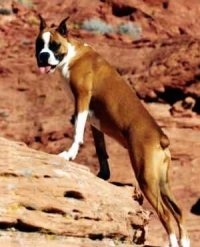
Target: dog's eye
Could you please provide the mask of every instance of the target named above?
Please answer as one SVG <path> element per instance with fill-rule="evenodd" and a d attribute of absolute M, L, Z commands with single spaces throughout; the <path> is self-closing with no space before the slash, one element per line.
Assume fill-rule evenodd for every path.
<path fill-rule="evenodd" d="M 49 45 L 49 49 L 53 51 L 54 53 L 56 51 L 60 48 L 60 44 L 54 41 L 52 41 Z"/>

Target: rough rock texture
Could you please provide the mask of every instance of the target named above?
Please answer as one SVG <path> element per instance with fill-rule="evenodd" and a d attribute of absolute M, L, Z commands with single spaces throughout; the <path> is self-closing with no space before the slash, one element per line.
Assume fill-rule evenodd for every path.
<path fill-rule="evenodd" d="M 131 190 L 115 186 L 98 178 L 85 167 L 72 162 L 66 162 L 59 157 L 30 149 L 24 145 L 15 143 L 2 138 L 0 140 L 0 186 L 1 190 L 0 209 L 0 228 L 10 232 L 15 231 L 15 235 L 20 236 L 19 232 L 43 233 L 41 237 L 52 238 L 58 236 L 65 241 L 65 237 L 87 238 L 93 240 L 102 240 L 107 239 L 109 245 L 109 239 L 113 239 L 110 242 L 143 244 L 145 237 L 145 228 L 149 219 L 149 213 L 144 211 L 138 203 L 133 200 Z M 0 232 L 0 244 L 6 240 L 4 234 Z M 20 234 L 25 241 L 27 234 Z M 37 246 L 43 246 L 42 242 L 38 241 Z M 33 242 L 31 242 L 25 246 L 33 246 Z M 20 242 L 22 239 L 17 238 L 16 241 Z"/>
<path fill-rule="evenodd" d="M 173 190 L 186 216 L 186 221 L 191 239 L 192 247 L 199 247 L 200 231 L 200 217 L 190 213 L 191 206 L 200 198 L 199 176 L 200 172 L 199 160 L 200 136 L 200 79 L 199 75 L 200 57 L 199 0 L 186 1 L 182 0 L 171 1 L 163 0 L 146 0 L 142 1 L 132 0 L 92 0 L 83 0 L 79 1 L 65 0 L 44 1 L 40 0 L 28 1 L 23 0 L 27 5 L 22 5 L 15 1 L 11 8 L 11 1 L 3 0 L 0 4 L 0 52 L 1 56 L 0 67 L 0 130 L 1 136 L 24 142 L 33 148 L 55 154 L 69 147 L 73 133 L 73 128 L 70 123 L 73 106 L 69 93 L 65 91 L 65 85 L 57 73 L 48 76 L 39 75 L 34 56 L 34 43 L 38 30 L 38 21 L 35 14 L 40 12 L 50 23 L 57 23 L 63 18 L 70 14 L 69 25 L 70 34 L 81 39 L 95 47 L 105 58 L 115 66 L 127 82 L 134 86 L 139 96 L 145 101 L 146 105 L 170 138 L 172 154 L 172 166 L 170 170 L 170 178 Z M 122 184 L 136 184 L 127 153 L 113 141 L 106 138 L 112 175 L 110 180 Z M 79 29 L 81 22 L 97 17 L 115 26 L 125 22 L 137 23 L 141 28 L 141 37 L 136 40 L 129 36 L 110 33 L 103 35 Z M 87 128 L 84 145 L 75 161 L 89 167 L 96 174 L 98 169 L 98 165 L 89 128 Z M 159 221 L 154 213 L 149 224 L 149 232 L 146 245 L 164 246 L 166 242 L 166 235 Z M 11 247 L 15 246 L 15 233 L 3 231 L 2 235 L 12 241 Z M 24 239 L 32 239 L 36 243 L 40 235 L 33 233 L 24 233 Z M 145 200 L 144 206 L 152 210 Z M 43 244 L 49 238 L 42 237 Z"/>

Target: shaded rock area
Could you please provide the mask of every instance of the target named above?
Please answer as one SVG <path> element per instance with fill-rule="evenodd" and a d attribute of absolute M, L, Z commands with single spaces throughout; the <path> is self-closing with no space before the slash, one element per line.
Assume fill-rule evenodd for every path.
<path fill-rule="evenodd" d="M 149 213 L 141 208 L 137 202 L 133 200 L 133 195 L 130 188 L 123 188 L 115 186 L 98 178 L 94 175 L 85 167 L 72 162 L 66 162 L 62 159 L 54 155 L 47 154 L 37 151 L 31 149 L 22 144 L 12 142 L 2 138 L 0 140 L 0 186 L 1 190 L 0 209 L 0 229 L 5 231 L 0 231 L 0 246 L 6 246 L 2 243 L 12 244 L 11 236 L 16 237 L 15 241 L 18 246 L 24 241 L 25 246 L 34 246 L 34 242 L 37 241 L 37 246 L 43 246 L 44 242 L 43 238 L 52 240 L 50 244 L 56 243 L 60 239 L 63 244 L 58 246 L 64 246 L 64 243 L 68 243 L 67 237 L 79 238 L 78 244 L 83 237 L 83 246 L 94 246 L 91 240 L 102 240 L 102 246 L 113 246 L 115 242 L 121 245 L 131 243 L 140 244 L 144 243 L 145 235 L 145 228 L 149 220 Z M 31 233 L 33 240 L 27 239 L 27 233 Z M 37 233 L 41 233 L 41 240 L 39 240 Z M 71 242 L 77 242 L 71 238 Z"/>
<path fill-rule="evenodd" d="M 59 0 L 49 1 L 35 0 L 9 1 L 5 0 L 0 2 L 0 136 L 25 143 L 33 149 L 55 154 L 67 149 L 72 141 L 73 127 L 70 122 L 74 107 L 73 100 L 65 84 L 58 73 L 47 75 L 39 75 L 34 55 L 34 44 L 38 29 L 37 13 L 41 13 L 50 24 L 56 24 L 63 18 L 70 15 L 68 26 L 70 35 L 83 40 L 92 46 L 116 68 L 126 81 L 135 88 L 139 97 L 164 130 L 170 137 L 172 156 L 172 165 L 170 171 L 170 179 L 173 191 L 185 214 L 192 247 L 199 247 L 200 231 L 200 217 L 191 213 L 190 210 L 200 197 L 199 175 L 200 171 L 199 161 L 200 137 L 200 36 L 199 22 L 200 10 L 199 0 L 186 1 L 182 0 L 171 1 L 165 0 L 92 0 Z M 37 203 L 34 197 L 29 195 L 34 204 L 27 208 L 25 202 L 30 204 L 30 200 L 26 201 L 20 193 L 25 193 L 26 187 L 20 185 L 23 181 L 34 194 L 34 187 L 52 203 L 54 192 L 64 193 L 70 184 L 62 177 L 65 188 L 61 188 L 59 182 L 52 188 L 48 181 L 58 181 L 56 175 L 53 170 L 57 169 L 67 173 L 74 166 L 79 174 L 83 172 L 96 181 L 98 187 L 106 182 L 97 179 L 81 166 L 59 160 L 60 167 L 52 163 L 59 158 L 52 156 L 47 156 L 24 147 L 32 158 L 24 157 L 15 157 L 20 160 L 15 171 L 6 166 L 12 158 L 5 152 L 1 154 L 1 163 L 5 169 L 4 174 L 0 179 L 6 179 L 0 190 L 10 194 L 6 196 L 8 203 L 0 200 L 4 209 L 9 208 L 10 203 L 16 200 L 13 209 L 19 217 L 25 211 L 25 216 L 19 221 L 12 215 L 12 207 L 7 218 L 11 224 L 1 224 L 5 228 L 0 231 L 1 240 L 0 245 L 5 246 L 8 240 L 11 247 L 25 246 L 30 241 L 37 246 L 47 244 L 51 246 L 67 246 L 112 246 L 120 241 L 120 246 L 129 246 L 115 236 L 95 241 L 90 238 L 76 238 L 58 234 L 50 234 L 55 225 L 49 226 L 46 219 L 55 220 L 55 215 L 63 219 L 56 223 L 62 227 L 70 210 L 67 205 L 64 209 L 59 197 L 57 203 L 62 206 L 61 211 L 55 212 L 43 212 L 47 205 Z M 123 194 L 128 195 L 127 205 L 136 204 L 131 200 L 133 188 L 125 185 L 137 185 L 131 168 L 127 152 L 111 139 L 106 138 L 111 170 L 111 181 L 123 186 L 119 189 L 107 183 L 108 188 L 115 188 Z M 127 34 L 90 32 L 82 28 L 83 21 L 99 18 L 113 27 L 129 23 L 136 25 L 139 30 L 137 38 Z M 95 175 L 98 171 L 98 163 L 90 130 L 87 125 L 84 144 L 75 162 L 88 166 Z M 167 236 L 155 213 L 150 218 L 146 245 L 163 247 L 166 243 Z M 43 217 L 45 224 L 38 226 L 39 219 L 30 233 L 22 232 L 25 221 L 30 227 L 27 215 L 31 214 Z M 40 191 L 37 182 L 41 179 L 49 184 Z M 85 200 L 65 198 L 62 194 L 62 200 L 68 200 L 83 204 Z M 133 234 L 132 229 L 128 235 L 125 228 L 123 233 L 128 242 Z M 144 199 L 143 208 L 153 210 Z M 19 145 L 12 143 L 10 148 L 21 150 Z M 40 162 L 44 174 L 37 177 L 39 170 Z M 28 170 L 24 162 L 31 165 L 32 160 L 36 162 Z M 20 186 L 8 188 L 9 183 Z M 26 168 L 24 170 L 20 167 L 22 162 Z M 34 184 L 29 184 L 29 175 Z M 1 148 L 6 148 L 7 144 L 2 144 Z M 83 211 L 86 217 L 89 212 Z M 80 216 L 79 212 L 72 214 Z M 25 204 L 20 204 L 20 199 Z M 94 225 L 99 225 L 97 220 Z M 17 197 L 14 192 L 19 193 Z"/>

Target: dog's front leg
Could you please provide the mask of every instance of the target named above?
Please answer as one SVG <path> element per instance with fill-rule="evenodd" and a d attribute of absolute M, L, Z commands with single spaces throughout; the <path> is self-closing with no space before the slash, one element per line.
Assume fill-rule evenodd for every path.
<path fill-rule="evenodd" d="M 110 177 L 110 171 L 108 161 L 109 156 L 108 155 L 106 150 L 106 146 L 103 132 L 99 131 L 98 129 L 91 125 L 91 128 L 93 136 L 96 152 L 99 161 L 100 167 L 100 171 L 99 169 L 98 177 L 103 178 L 101 179 L 108 180 Z"/>
<path fill-rule="evenodd" d="M 88 112 L 86 109 L 85 111 L 78 113 L 76 120 L 75 127 L 75 131 L 74 140 L 69 150 L 68 151 L 64 151 L 58 155 L 61 157 L 62 157 L 67 160 L 74 160 L 76 157 L 78 153 L 80 145 L 83 143 L 83 139 L 85 127 L 86 122 L 88 114 Z"/>
<path fill-rule="evenodd" d="M 60 157 L 62 157 L 67 160 L 74 160 L 76 157 L 78 153 L 80 145 L 83 144 L 83 140 L 85 127 L 89 111 L 89 107 L 90 95 L 84 94 L 84 97 L 80 97 L 77 99 L 76 106 L 77 118 L 76 116 L 75 126 L 74 139 L 72 144 L 68 151 L 64 151 L 59 154 Z"/>

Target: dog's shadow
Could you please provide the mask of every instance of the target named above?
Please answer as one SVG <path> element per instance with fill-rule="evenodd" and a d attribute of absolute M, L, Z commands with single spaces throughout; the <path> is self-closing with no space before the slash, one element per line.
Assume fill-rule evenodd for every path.
<path fill-rule="evenodd" d="M 114 181 L 110 182 L 110 183 L 117 186 L 122 187 L 128 186 L 132 187 L 134 186 L 130 183 L 125 183 Z"/>

